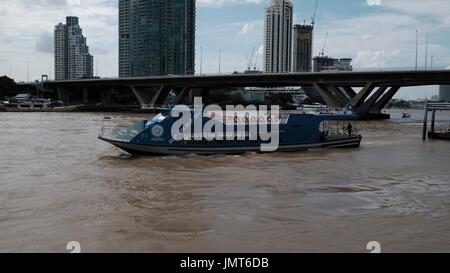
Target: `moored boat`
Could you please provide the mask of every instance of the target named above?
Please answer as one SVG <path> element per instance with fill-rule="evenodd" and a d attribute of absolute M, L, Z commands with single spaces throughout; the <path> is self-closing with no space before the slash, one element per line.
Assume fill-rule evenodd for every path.
<path fill-rule="evenodd" d="M 259 136 L 257 139 L 250 137 L 250 121 L 245 122 L 245 137 L 239 137 L 237 131 L 238 124 L 233 124 L 234 138 L 229 138 L 224 134 L 223 138 L 211 139 L 206 137 L 196 138 L 193 134 L 191 139 L 174 140 L 173 127 L 178 119 L 173 117 L 169 111 L 158 115 L 150 120 L 142 120 L 125 129 L 103 127 L 99 139 L 111 144 L 131 154 L 148 155 L 179 155 L 194 154 L 201 155 L 224 154 L 239 154 L 247 152 L 266 152 L 260 148 L 271 141 Z M 274 151 L 286 152 L 328 147 L 351 148 L 359 148 L 362 138 L 356 128 L 355 122 L 357 117 L 351 114 L 307 114 L 296 112 L 287 112 L 280 115 L 277 134 L 279 143 Z M 204 117 L 202 121 L 202 127 L 213 119 Z M 270 124 L 267 128 L 273 132 L 277 130 Z M 222 122 L 223 127 L 227 127 L 226 122 Z"/>
<path fill-rule="evenodd" d="M 312 105 L 304 105 L 298 108 L 298 110 L 300 110 L 304 112 L 305 113 L 326 113 L 330 111 L 329 107 L 326 105 L 319 104 L 316 104 Z"/>
<path fill-rule="evenodd" d="M 60 112 L 76 112 L 80 110 L 82 106 L 78 105 L 73 105 L 75 106 L 66 106 L 42 108 L 35 108 L 15 107 L 8 107 L 4 110 L 7 112 L 17 112 L 26 113 L 30 112 L 32 113 L 41 112 L 45 113 Z"/>

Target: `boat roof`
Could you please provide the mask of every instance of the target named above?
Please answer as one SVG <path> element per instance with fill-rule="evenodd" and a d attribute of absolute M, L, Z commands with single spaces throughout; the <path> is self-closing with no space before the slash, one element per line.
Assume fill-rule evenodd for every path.
<path fill-rule="evenodd" d="M 356 114 L 352 113 L 325 113 L 321 114 L 315 114 L 315 116 L 316 116 L 323 120 L 357 120 L 358 118 L 358 116 Z"/>
<path fill-rule="evenodd" d="M 314 117 L 320 120 L 333 120 L 338 121 L 342 120 L 344 121 L 348 120 L 349 121 L 358 119 L 358 115 L 352 112 L 323 113 L 316 113 L 312 112 L 310 113 L 306 113 L 302 111 L 296 110 L 281 110 L 280 113 L 286 115 L 286 114 L 291 115 L 297 115 L 307 117 Z M 169 114 L 171 111 L 171 109 L 166 109 L 165 113 Z M 192 108 L 191 110 L 192 114 L 194 111 Z M 164 114 L 164 111 L 160 113 L 160 114 Z"/>

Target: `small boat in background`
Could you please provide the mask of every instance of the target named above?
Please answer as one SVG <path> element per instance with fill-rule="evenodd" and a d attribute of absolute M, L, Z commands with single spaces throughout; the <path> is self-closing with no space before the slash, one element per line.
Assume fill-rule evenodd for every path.
<path fill-rule="evenodd" d="M 31 108 L 21 107 L 13 108 L 9 107 L 5 109 L 5 112 L 9 112 L 30 113 L 42 113 L 63 112 L 77 112 L 83 107 L 80 105 L 75 105 L 73 106 L 64 106 L 58 107 L 38 108 Z"/>
<path fill-rule="evenodd" d="M 306 113 L 326 113 L 330 111 L 329 107 L 326 105 L 319 104 L 317 103 L 318 104 L 308 105 L 304 105 L 300 107 L 297 109 Z"/>
<path fill-rule="evenodd" d="M 406 119 L 411 118 L 411 114 L 409 113 L 403 113 L 403 114 L 402 118 Z"/>

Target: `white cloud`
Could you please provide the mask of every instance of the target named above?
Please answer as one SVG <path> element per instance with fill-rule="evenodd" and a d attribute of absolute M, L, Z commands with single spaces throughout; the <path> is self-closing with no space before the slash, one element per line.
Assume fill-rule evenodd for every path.
<path fill-rule="evenodd" d="M 254 29 L 254 25 L 249 23 L 245 23 L 242 27 L 241 32 L 240 30 L 239 35 L 245 35 L 249 33 Z"/>
<path fill-rule="evenodd" d="M 231 25 L 237 25 L 241 27 L 241 29 L 238 34 L 238 35 L 243 36 L 254 32 L 257 31 L 261 32 L 263 28 L 263 21 L 261 20 L 256 20 L 258 21 L 254 21 L 242 22 L 234 23 Z"/>
<path fill-rule="evenodd" d="M 419 54 L 419 64 L 424 65 L 425 33 L 430 35 L 429 55 L 434 57 L 435 66 L 446 67 L 450 62 L 450 50 L 444 39 L 450 25 L 450 0 L 394 0 L 384 1 L 368 0 L 360 2 L 365 5 L 380 6 L 363 15 L 344 18 L 331 16 L 332 12 L 323 14 L 315 32 L 314 55 L 322 48 L 326 30 L 329 34 L 327 54 L 333 57 L 353 57 L 355 68 L 398 67 L 413 67 L 415 54 L 415 30 L 419 28 L 421 35 Z M 66 15 L 79 16 L 81 25 L 96 61 L 100 60 L 99 69 L 101 76 L 117 76 L 117 0 L 0 0 L 0 74 L 9 73 L 11 66 L 17 80 L 26 80 L 26 61 L 30 62 L 32 78 L 37 78 L 43 73 L 47 73 L 49 63 L 53 64 L 53 55 L 39 52 L 49 48 L 49 33 L 52 37 L 54 25 L 65 20 Z M 199 12 L 209 12 L 208 7 L 218 8 L 233 5 L 237 9 L 242 8 L 238 5 L 246 5 L 255 11 L 248 16 L 244 15 L 240 18 L 218 18 L 220 23 L 197 20 L 197 44 L 202 45 L 204 50 L 203 63 L 203 71 L 214 73 L 218 71 L 218 48 L 223 48 L 222 71 L 244 70 L 247 62 L 245 57 L 256 44 L 258 53 L 258 67 L 262 65 L 263 47 L 257 47 L 263 43 L 263 20 L 264 8 L 256 5 L 265 3 L 269 0 L 197 0 L 198 6 L 203 7 Z M 303 1 L 295 1 L 297 14 L 301 14 Z"/>
<path fill-rule="evenodd" d="M 390 0 L 383 3 L 383 7 L 398 12 L 411 15 L 428 17 L 430 19 L 437 21 L 436 25 L 440 25 L 440 27 L 446 27 L 450 26 L 450 1 L 446 0 L 429 0 L 425 1 L 421 0 Z"/>
<path fill-rule="evenodd" d="M 12 61 L 8 65 L 0 65 L 0 74 L 9 74 L 10 70 L 14 70 L 14 77 L 17 81 L 26 80 L 26 62 L 30 63 L 30 79 L 40 78 L 40 74 L 53 74 L 53 54 L 48 54 L 53 51 L 53 33 L 54 25 L 65 21 L 65 16 L 80 16 L 80 23 L 96 61 L 100 58 L 99 70 L 102 76 L 117 76 L 117 0 L 69 0 L 65 1 L 57 0 L 1 0 L 0 13 L 0 58 L 6 58 Z"/>
<path fill-rule="evenodd" d="M 226 5 L 243 4 L 259 4 L 263 2 L 263 0 L 197 0 L 198 5 L 201 6 L 222 6 Z"/>
<path fill-rule="evenodd" d="M 381 6 L 381 0 L 367 0 L 367 4 L 370 6 Z"/>
<path fill-rule="evenodd" d="M 393 54 L 388 54 L 384 51 L 375 51 L 367 50 L 365 51 L 361 51 L 357 53 L 355 58 L 354 60 L 354 64 L 356 67 L 367 68 L 367 69 L 378 68 L 386 67 L 386 66 L 390 59 L 395 55 L 395 51 Z"/>
<path fill-rule="evenodd" d="M 54 46 L 53 44 L 54 40 L 53 34 L 49 32 L 43 32 L 39 37 L 36 43 L 35 48 L 36 52 L 40 53 L 44 53 L 53 54 L 54 52 Z"/>
<path fill-rule="evenodd" d="M 7 59 L 11 61 L 7 64 L 3 61 L 0 65 L 0 74 L 9 74 L 12 67 L 15 72 L 13 76 L 19 81 L 26 80 L 26 62 L 30 63 L 30 79 L 39 78 L 42 73 L 53 75 L 53 55 L 49 54 L 52 50 L 51 45 L 54 25 L 65 21 L 65 16 L 80 16 L 80 24 L 86 37 L 92 53 L 99 68 L 99 76 L 117 76 L 118 56 L 117 30 L 118 20 L 118 0 L 0 0 L 0 55 L 0 59 Z M 256 5 L 265 2 L 265 0 L 197 0 L 197 5 L 205 7 L 216 7 L 236 5 Z M 257 33 L 262 26 L 257 22 L 248 22 L 238 25 L 240 29 L 235 32 L 249 39 L 253 36 L 262 36 Z"/>
<path fill-rule="evenodd" d="M 419 65 L 423 67 L 425 60 L 425 38 L 423 33 L 430 33 L 429 56 L 434 56 L 434 66 L 441 66 L 442 67 L 450 62 L 450 50 L 447 45 L 440 44 L 438 38 L 444 33 L 440 26 L 436 25 L 431 22 L 425 22 L 414 15 L 390 11 L 386 11 L 367 14 L 363 16 L 344 19 L 326 18 L 318 27 L 315 36 L 314 54 L 318 54 L 323 45 L 325 31 L 329 32 L 327 54 L 333 57 L 350 57 L 354 59 L 353 65 L 356 69 L 373 68 L 411 68 L 415 66 L 415 41 L 416 35 L 415 30 L 420 29 L 422 34 L 419 43 Z"/>
<path fill-rule="evenodd" d="M 262 56 L 263 56 L 264 52 L 264 45 L 262 45 L 258 48 L 257 55 Z"/>

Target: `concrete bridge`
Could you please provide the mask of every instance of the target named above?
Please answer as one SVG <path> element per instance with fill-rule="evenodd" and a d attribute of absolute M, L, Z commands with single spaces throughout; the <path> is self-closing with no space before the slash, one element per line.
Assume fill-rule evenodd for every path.
<path fill-rule="evenodd" d="M 55 81 L 46 83 L 46 88 L 56 91 L 60 100 L 65 100 L 74 94 L 81 95 L 83 102 L 87 102 L 91 92 L 100 94 L 101 101 L 107 103 L 112 91 L 131 92 L 135 95 L 141 105 L 151 105 L 155 106 L 162 105 L 172 91 L 176 94 L 175 104 L 182 103 L 189 103 L 193 96 L 205 96 L 210 90 L 217 89 L 240 87 L 314 87 L 326 103 L 331 107 L 339 107 L 352 105 L 362 118 L 380 118 L 382 110 L 402 87 L 436 85 L 450 85 L 450 70 L 431 70 L 427 71 L 394 71 L 372 72 L 332 72 L 240 75 L 194 76 L 172 76 L 129 78 L 95 79 L 88 79 L 69 81 Z"/>

